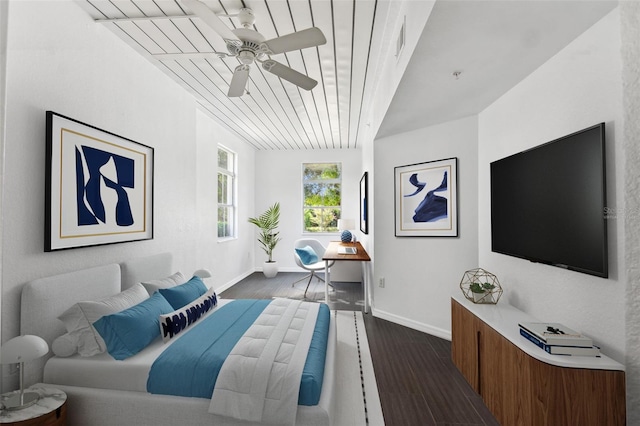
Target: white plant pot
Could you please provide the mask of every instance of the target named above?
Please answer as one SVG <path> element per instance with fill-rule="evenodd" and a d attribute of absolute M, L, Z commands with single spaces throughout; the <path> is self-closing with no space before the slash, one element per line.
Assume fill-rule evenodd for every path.
<path fill-rule="evenodd" d="M 486 302 L 485 296 L 488 299 L 490 296 L 486 293 L 488 292 L 478 293 L 472 292 L 473 298 L 473 302 L 475 303 L 479 303 Z"/>
<path fill-rule="evenodd" d="M 263 273 L 266 278 L 272 278 L 276 276 L 278 272 L 278 266 L 277 261 L 268 262 L 268 261 L 263 263 Z"/>

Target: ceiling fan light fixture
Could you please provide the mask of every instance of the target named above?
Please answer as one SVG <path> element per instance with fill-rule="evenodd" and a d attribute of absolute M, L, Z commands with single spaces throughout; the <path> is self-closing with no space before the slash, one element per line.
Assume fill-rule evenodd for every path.
<path fill-rule="evenodd" d="M 247 50 L 240 50 L 238 54 L 238 58 L 241 63 L 246 65 L 250 64 L 254 62 L 256 56 L 253 51 Z"/>

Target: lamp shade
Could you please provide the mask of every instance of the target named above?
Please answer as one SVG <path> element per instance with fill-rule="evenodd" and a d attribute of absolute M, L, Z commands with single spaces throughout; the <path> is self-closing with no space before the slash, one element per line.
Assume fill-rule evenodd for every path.
<path fill-rule="evenodd" d="M 338 219 L 338 229 L 342 231 L 343 230 L 350 230 L 355 228 L 355 221 L 352 219 Z"/>
<path fill-rule="evenodd" d="M 21 363 L 37 359 L 47 354 L 49 350 L 48 345 L 45 340 L 38 336 L 32 335 L 21 335 L 13 338 L 3 344 L 0 350 L 0 361 L 2 364 Z"/>

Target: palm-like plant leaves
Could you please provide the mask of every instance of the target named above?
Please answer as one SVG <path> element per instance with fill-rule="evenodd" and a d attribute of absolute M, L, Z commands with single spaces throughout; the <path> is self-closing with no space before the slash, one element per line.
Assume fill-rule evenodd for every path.
<path fill-rule="evenodd" d="M 272 252 L 281 238 L 278 236 L 279 232 L 275 231 L 279 224 L 280 208 L 278 201 L 273 206 L 269 207 L 266 211 L 256 218 L 249 218 L 248 221 L 257 226 L 260 230 L 260 234 L 258 238 L 258 241 L 262 246 L 263 251 L 268 255 L 268 262 L 272 262 Z"/>

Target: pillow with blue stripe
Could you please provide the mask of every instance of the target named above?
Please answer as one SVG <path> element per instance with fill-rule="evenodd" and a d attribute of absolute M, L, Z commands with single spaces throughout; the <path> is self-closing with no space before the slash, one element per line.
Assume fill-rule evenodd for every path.
<path fill-rule="evenodd" d="M 308 245 L 302 248 L 295 248 L 296 252 L 300 258 L 303 264 L 307 265 L 317 263 L 319 259 L 317 253 L 313 249 L 313 248 Z"/>
<path fill-rule="evenodd" d="M 146 300 L 132 307 L 117 313 L 105 316 L 96 321 L 93 325 L 103 339 L 110 355 L 117 360 L 123 360 L 136 354 L 146 347 L 159 336 L 159 316 L 173 311 L 173 307 L 169 303 L 160 293 L 156 292 Z"/>
<path fill-rule="evenodd" d="M 160 333 L 164 343 L 168 342 L 182 331 L 194 324 L 208 312 L 217 306 L 217 296 L 213 288 L 208 290 L 205 294 L 189 304 L 173 312 L 166 314 L 162 314 L 159 319 L 160 325 Z"/>
<path fill-rule="evenodd" d="M 194 276 L 190 280 L 183 284 L 171 288 L 159 289 L 158 292 L 164 296 L 164 297 L 174 309 L 171 310 L 177 310 L 192 302 L 207 292 L 207 288 L 200 277 Z"/>

